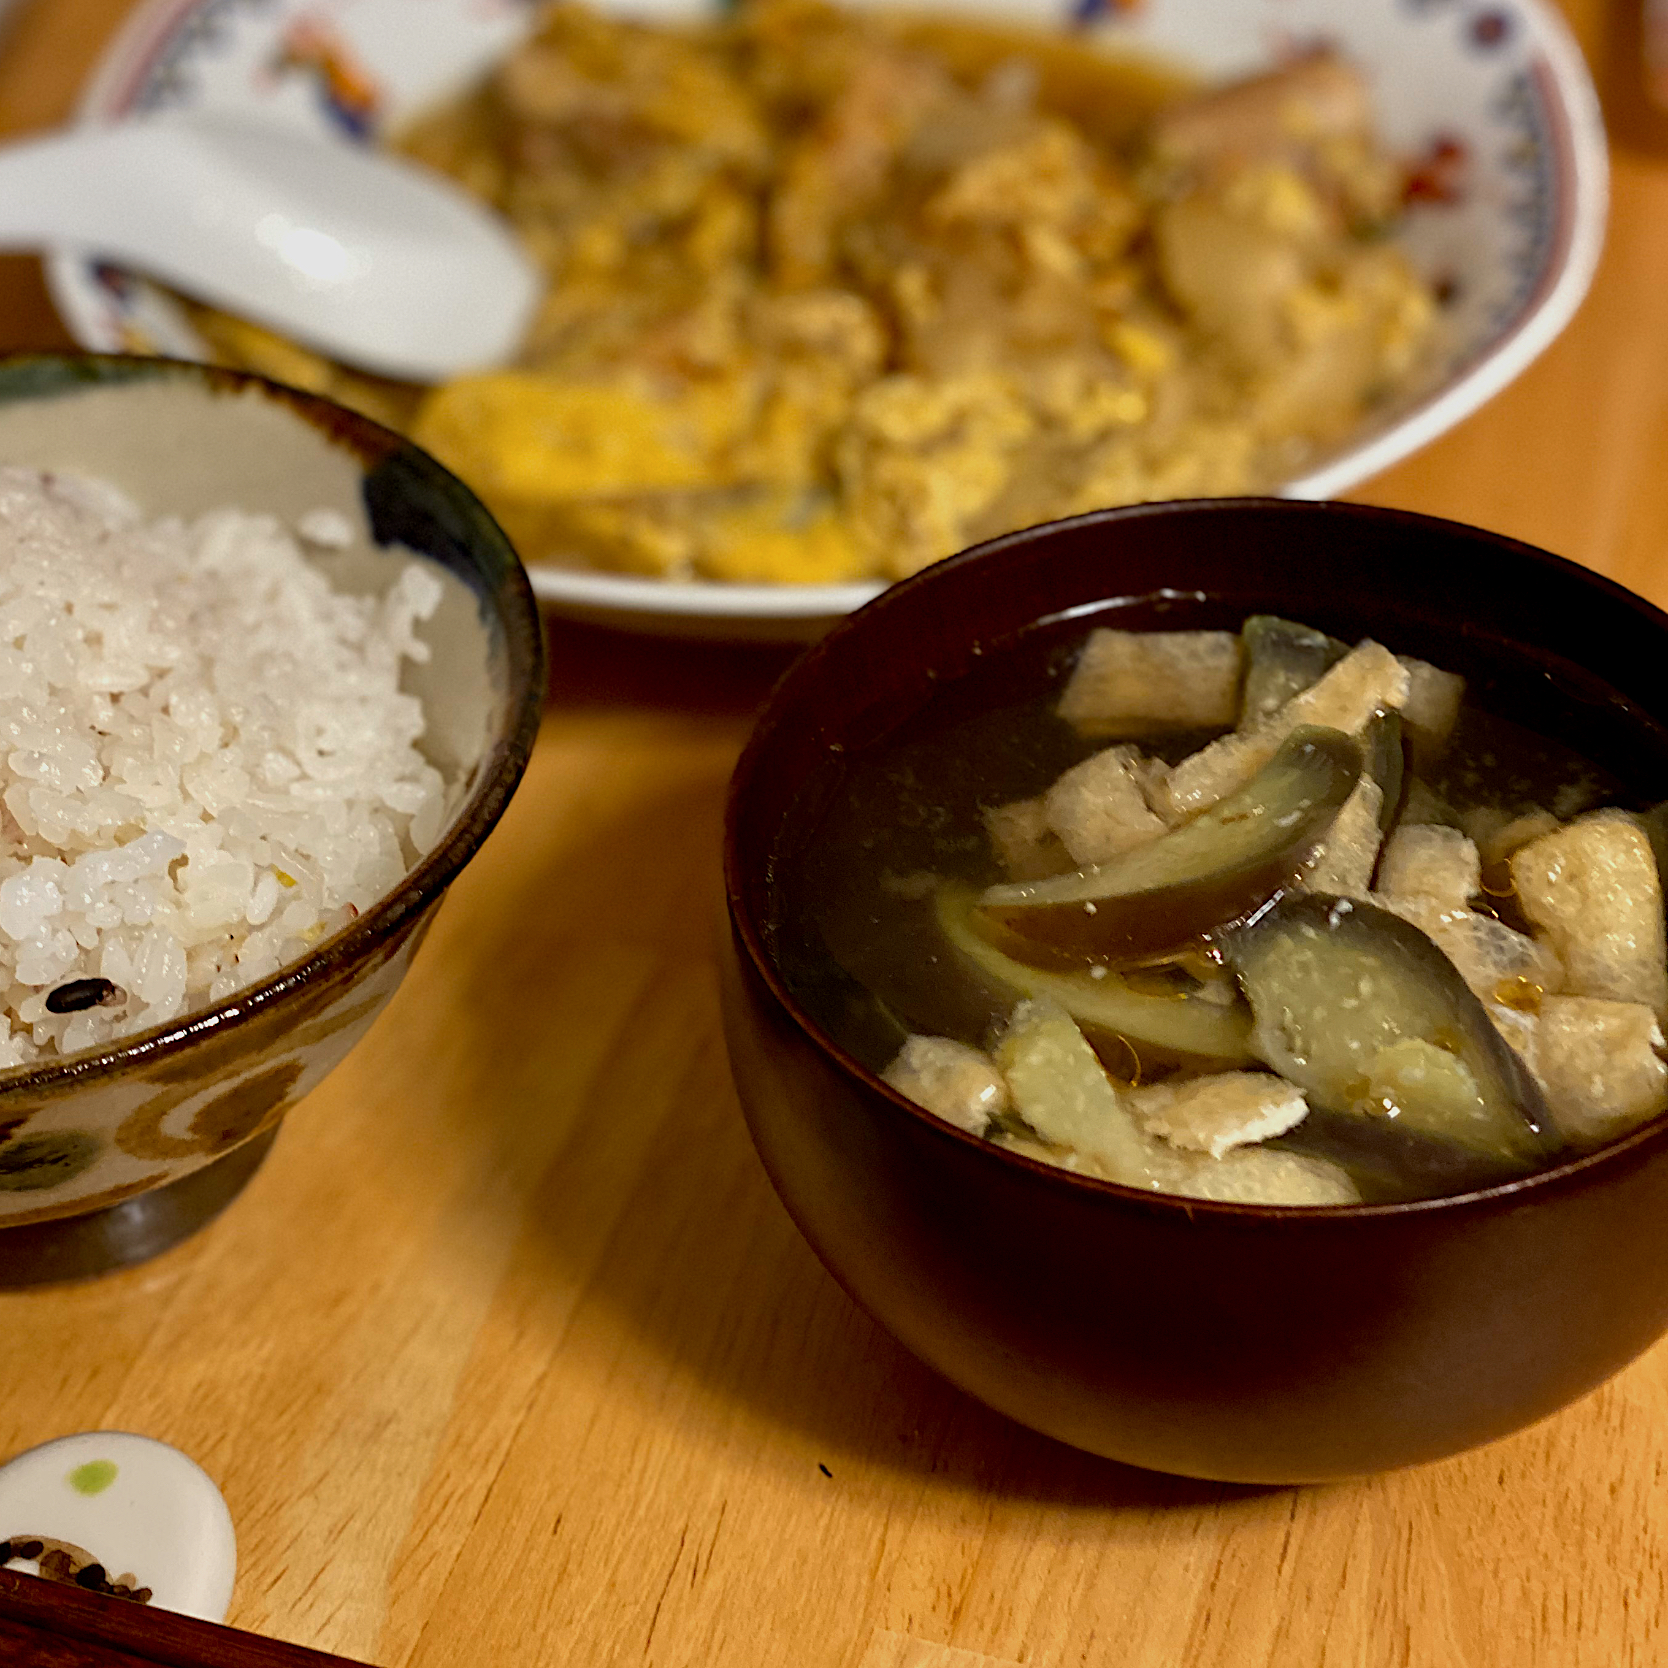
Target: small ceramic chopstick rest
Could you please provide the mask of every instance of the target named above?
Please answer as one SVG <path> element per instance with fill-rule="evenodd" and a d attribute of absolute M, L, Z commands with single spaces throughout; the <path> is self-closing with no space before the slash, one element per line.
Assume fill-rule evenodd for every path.
<path fill-rule="evenodd" d="M 179 1450 L 151 1438 L 124 1432 L 89 1432 L 61 1438 L 29 1450 L 0 1467 L 0 1563 L 98 1591 L 138 1599 L 164 1609 L 213 1622 L 222 1622 L 230 1601 L 236 1564 L 235 1535 L 228 1508 L 215 1484 L 197 1464 Z"/>

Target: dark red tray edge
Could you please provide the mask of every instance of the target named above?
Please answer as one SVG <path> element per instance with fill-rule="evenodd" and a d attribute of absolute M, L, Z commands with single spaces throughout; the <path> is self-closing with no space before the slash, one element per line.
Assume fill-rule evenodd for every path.
<path fill-rule="evenodd" d="M 0 1622 L 39 1638 L 44 1648 L 39 1659 L 77 1668 L 126 1668 L 132 1663 L 168 1668 L 368 1668 L 351 1659 L 190 1618 L 125 1599 L 114 1598 L 0 1567 Z"/>

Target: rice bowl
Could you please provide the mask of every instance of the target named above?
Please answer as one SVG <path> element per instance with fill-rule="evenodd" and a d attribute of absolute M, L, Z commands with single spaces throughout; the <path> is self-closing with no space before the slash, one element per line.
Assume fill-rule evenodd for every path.
<path fill-rule="evenodd" d="M 85 1276 L 162 1251 L 222 1209 L 256 1170 L 284 1115 L 354 1047 L 398 987 L 445 891 L 502 815 L 531 751 L 544 689 L 542 632 L 526 575 L 501 532 L 462 485 L 400 437 L 329 403 L 247 376 L 151 359 L 24 357 L 0 365 L 0 460 L 35 475 L 103 482 L 143 510 L 136 520 L 105 492 L 69 487 L 79 515 L 126 518 L 111 547 L 163 537 L 164 605 L 122 609 L 107 581 L 96 674 L 57 664 L 34 687 L 104 681 L 118 687 L 81 693 L 101 724 L 60 750 L 43 735 L 9 735 L 0 812 L 19 911 L 0 932 L 8 1009 L 36 1002 L 16 1044 L 39 1052 L 0 1075 L 0 1286 Z M 197 648 L 180 641 L 181 597 L 203 605 L 202 576 L 170 567 L 185 550 L 229 565 L 218 602 L 203 607 Z M 275 625 L 299 591 L 269 584 L 268 563 L 279 546 L 306 565 L 310 612 Z M 261 583 L 237 579 L 237 556 L 260 548 Z M 36 643 L 27 627 L 10 635 L 13 657 L 32 658 Z M 65 790 L 70 757 L 77 756 L 84 802 Z M 86 1014 L 113 1034 L 83 1045 Z M 155 927 L 156 960 L 135 951 Z"/>

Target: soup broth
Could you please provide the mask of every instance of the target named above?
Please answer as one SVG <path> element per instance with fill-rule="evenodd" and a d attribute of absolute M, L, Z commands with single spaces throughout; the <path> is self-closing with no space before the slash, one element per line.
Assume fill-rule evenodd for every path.
<path fill-rule="evenodd" d="M 1187 643 L 1162 631 L 1111 645 L 1135 657 L 1137 691 L 1164 684 L 1163 657 L 1175 653 L 1176 711 L 1083 715 L 1086 669 L 1127 613 L 1110 605 L 1103 615 L 1044 623 L 986 652 L 869 744 L 836 751 L 803 792 L 782 847 L 775 952 L 788 986 L 813 1021 L 865 1066 L 954 1123 L 1025 1156 L 1138 1187 L 1248 1203 L 1334 1204 L 1426 1198 L 1511 1179 L 1620 1135 L 1668 1107 L 1660 1023 L 1667 992 L 1657 860 L 1668 749 L 1660 730 L 1579 669 L 1469 637 L 1360 645 L 1348 619 L 1327 622 L 1339 637 L 1221 607 Z"/>

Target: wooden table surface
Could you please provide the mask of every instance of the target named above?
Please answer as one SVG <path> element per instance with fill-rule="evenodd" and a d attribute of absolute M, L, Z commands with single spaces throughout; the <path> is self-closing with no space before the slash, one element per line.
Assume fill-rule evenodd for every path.
<path fill-rule="evenodd" d="M 210 1230 L 150 1266 L 81 1287 L 0 1296 L 0 1455 L 78 1429 L 125 1427 L 181 1445 L 221 1483 L 241 1540 L 233 1624 L 386 1665 L 794 1664 L 796 1668 L 968 1668 L 1016 1663 L 1208 1668 L 1648 1664 L 1668 1660 L 1668 1346 L 1539 1428 L 1451 1462 L 1346 1486 L 1260 1490 L 1167 1479 L 1084 1457 L 1016 1427 L 939 1382 L 853 1308 L 797 1236 L 754 1159 L 726 1071 L 711 965 L 720 803 L 730 765 L 781 656 L 622 640 L 555 626 L 548 714 L 529 774 L 502 826 L 453 891 L 406 985 L 358 1051 L 296 1112 L 248 1193 Z M 1491 406 L 1361 496 L 1480 523 L 1571 555 L 1668 605 L 1668 162 L 1617 150 L 1612 229 L 1595 292 L 1562 341 Z M 32 0 L 0 42 L 0 132 L 54 122 L 129 0 Z M 66 345 L 31 260 L 0 260 L 0 348 Z M 1570 0 L 1584 45 L 1603 58 L 1600 0 Z"/>

